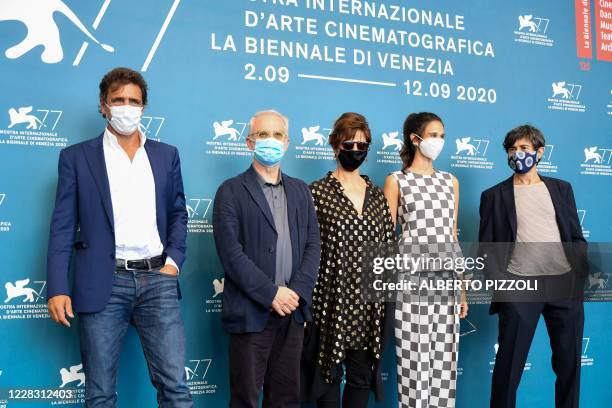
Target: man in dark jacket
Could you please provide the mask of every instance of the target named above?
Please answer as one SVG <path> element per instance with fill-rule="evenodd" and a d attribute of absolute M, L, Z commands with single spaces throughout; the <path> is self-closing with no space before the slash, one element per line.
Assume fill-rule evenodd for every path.
<path fill-rule="evenodd" d="M 247 171 L 224 182 L 217 191 L 213 212 L 213 225 L 216 248 L 225 272 L 222 325 L 230 335 L 229 355 L 231 407 L 257 407 L 262 386 L 264 391 L 263 407 L 299 407 L 300 360 L 302 348 L 305 322 L 311 320 L 310 305 L 320 261 L 320 239 L 317 218 L 309 188 L 303 181 L 288 176 L 280 171 L 280 162 L 288 146 L 288 120 L 276 111 L 258 112 L 251 120 L 247 144 L 254 153 L 253 163 Z"/>
<path fill-rule="evenodd" d="M 515 297 L 491 303 L 490 314 L 499 313 L 498 350 L 493 374 L 490 406 L 497 408 L 515 407 L 517 390 L 540 315 L 544 316 L 552 349 L 552 366 L 557 378 L 555 386 L 556 407 L 578 408 L 580 382 L 581 348 L 584 319 L 583 304 L 580 295 L 582 279 L 586 271 L 585 242 L 579 221 L 572 187 L 568 182 L 539 175 L 536 166 L 544 152 L 545 141 L 541 132 L 532 126 L 524 125 L 509 131 L 503 143 L 508 156 L 508 163 L 515 173 L 512 177 L 484 191 L 481 195 L 479 240 L 492 256 L 487 262 L 489 277 L 538 281 L 539 287 L 535 295 L 520 299 L 517 293 L 510 295 Z"/>

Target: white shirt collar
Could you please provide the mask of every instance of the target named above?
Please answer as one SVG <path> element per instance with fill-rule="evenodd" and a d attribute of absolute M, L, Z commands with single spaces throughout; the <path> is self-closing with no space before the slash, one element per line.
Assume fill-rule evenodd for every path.
<path fill-rule="evenodd" d="M 103 139 L 103 140 L 106 145 L 114 149 L 122 149 L 118 142 L 116 135 L 115 135 L 109 130 L 107 125 L 104 132 Z M 140 139 L 140 148 L 144 147 L 144 145 L 147 139 L 143 132 L 142 133 L 139 129 Z"/>

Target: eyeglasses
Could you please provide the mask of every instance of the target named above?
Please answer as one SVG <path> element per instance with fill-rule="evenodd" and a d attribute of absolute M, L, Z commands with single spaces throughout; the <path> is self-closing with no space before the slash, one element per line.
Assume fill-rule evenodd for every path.
<path fill-rule="evenodd" d="M 287 133 L 283 131 L 273 130 L 265 130 L 263 131 L 253 132 L 248 134 L 249 139 L 250 138 L 261 139 L 266 139 L 272 137 L 273 137 L 278 140 L 283 140 L 287 137 Z"/>
<path fill-rule="evenodd" d="M 344 141 L 340 143 L 340 146 L 342 150 L 353 150 L 355 145 L 356 147 L 357 145 L 357 150 L 360 151 L 368 151 L 370 146 L 370 143 L 366 142 L 356 141 Z"/>

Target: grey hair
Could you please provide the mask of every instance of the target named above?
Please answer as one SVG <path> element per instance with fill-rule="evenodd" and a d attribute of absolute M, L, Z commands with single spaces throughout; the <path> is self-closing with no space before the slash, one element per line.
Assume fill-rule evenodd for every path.
<path fill-rule="evenodd" d="M 289 119 L 277 111 L 275 110 L 269 109 L 271 110 L 266 110 L 260 111 L 254 114 L 249 121 L 249 129 L 252 129 L 254 121 L 259 117 L 261 116 L 268 115 L 274 115 L 280 118 L 283 122 L 285 126 L 285 128 L 288 132 L 289 126 Z"/>

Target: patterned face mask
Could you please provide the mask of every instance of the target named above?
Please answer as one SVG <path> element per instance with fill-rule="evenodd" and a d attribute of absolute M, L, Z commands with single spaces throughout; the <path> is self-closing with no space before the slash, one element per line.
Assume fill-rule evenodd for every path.
<path fill-rule="evenodd" d="M 524 174 L 526 173 L 537 164 L 537 151 L 518 151 L 518 150 L 508 157 L 508 164 L 511 169 L 515 172 L 519 174 Z"/>

